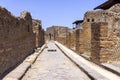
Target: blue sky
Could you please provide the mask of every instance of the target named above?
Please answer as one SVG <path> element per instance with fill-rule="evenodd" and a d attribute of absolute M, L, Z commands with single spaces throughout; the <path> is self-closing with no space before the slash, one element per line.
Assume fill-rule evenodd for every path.
<path fill-rule="evenodd" d="M 33 18 L 42 20 L 42 24 L 44 29 L 47 27 L 49 27 L 53 25 L 56 25 L 67 26 L 71 28 L 72 28 L 72 22 L 79 19 L 83 19 L 84 15 L 85 12 L 90 10 L 94 10 L 92 9 L 94 8 L 98 5 L 99 5 L 104 2 L 108 0 L 0 0 L 0 4 L 3 8 L 4 7 L 9 10 L 12 14 L 16 16 L 20 16 L 20 12 L 25 11 L 26 11 L 30 12 Z"/>

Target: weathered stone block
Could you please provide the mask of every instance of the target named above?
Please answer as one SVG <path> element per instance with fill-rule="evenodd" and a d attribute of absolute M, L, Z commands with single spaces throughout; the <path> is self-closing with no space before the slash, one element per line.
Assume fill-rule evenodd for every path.
<path fill-rule="evenodd" d="M 92 34 L 91 47 L 92 48 L 91 51 L 92 55 L 91 53 L 92 56 L 91 57 L 93 61 L 97 63 L 106 62 L 108 61 L 108 57 L 110 56 L 112 52 L 109 48 L 114 45 L 114 42 L 112 41 L 108 41 L 108 24 L 106 23 L 93 23 L 91 28 L 92 30 L 91 29 Z"/>
<path fill-rule="evenodd" d="M 115 43 L 112 41 L 100 41 L 100 47 L 103 48 L 108 48 L 114 46 Z"/>

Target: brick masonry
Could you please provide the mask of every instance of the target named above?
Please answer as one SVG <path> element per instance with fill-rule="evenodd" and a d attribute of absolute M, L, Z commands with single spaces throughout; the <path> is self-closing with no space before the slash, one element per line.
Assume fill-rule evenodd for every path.
<path fill-rule="evenodd" d="M 110 57 L 112 53 L 112 52 L 110 48 L 111 45 L 113 45 L 113 42 L 112 41 L 108 41 L 108 24 L 106 23 L 93 23 L 91 29 L 92 38 L 90 39 L 92 39 L 91 42 L 91 54 L 92 52 L 91 57 L 92 61 L 97 62 L 95 63 L 100 63 L 107 62 L 107 59 L 108 61 Z"/>
<path fill-rule="evenodd" d="M 120 5 L 119 3 L 112 6 L 112 7 L 106 10 L 95 10 L 86 12 L 84 16 L 84 20 L 81 24 L 80 28 L 79 28 L 72 30 L 68 33 L 67 32 L 66 41 L 66 46 L 70 48 L 70 49 L 74 49 L 77 53 L 81 54 L 82 53 L 91 53 L 90 56 L 93 61 L 99 63 L 104 62 L 108 62 L 112 60 L 113 61 L 120 61 L 120 26 Z"/>
<path fill-rule="evenodd" d="M 92 38 L 92 42 L 91 46 L 92 44 L 92 49 L 91 53 L 92 55 L 92 59 L 96 62 L 104 62 L 115 61 L 119 61 L 120 59 L 120 46 L 119 48 L 120 42 L 119 43 L 120 37 L 120 35 L 119 37 L 120 31 L 120 27 L 119 29 L 120 23 L 120 5 L 119 3 L 112 6 L 112 7 L 106 10 L 100 10 L 88 11 L 85 15 L 84 22 L 88 22 L 91 23 L 92 27 L 91 29 L 92 35 L 93 36 L 93 34 L 94 34 L 94 38 L 95 38 L 99 40 L 96 40 L 95 43 L 94 42 L 95 39 Z M 96 49 L 95 51 L 93 50 Z M 94 44 L 96 44 L 95 46 Z M 96 55 L 95 53 L 96 51 Z"/>
<path fill-rule="evenodd" d="M 0 76 L 3 73 L 11 67 L 15 66 L 18 63 L 22 61 L 26 57 L 33 52 L 34 48 L 36 48 L 35 42 L 36 44 L 35 38 L 35 34 L 33 32 L 33 25 L 32 27 L 33 21 L 32 23 L 32 18 L 29 12 L 25 12 L 25 11 L 21 13 L 20 17 L 16 17 L 12 15 L 9 11 L 4 8 L 0 7 Z"/>
<path fill-rule="evenodd" d="M 35 33 L 35 39 L 36 37 L 35 41 L 36 39 L 36 44 L 35 42 L 36 46 L 37 47 L 41 47 L 44 43 L 44 30 L 42 29 L 42 25 L 40 20 L 37 20 L 33 19 L 32 21 L 33 25 L 32 23 L 33 29 L 33 33 Z"/>
<path fill-rule="evenodd" d="M 46 36 L 46 41 L 50 40 L 54 40 L 58 41 L 63 44 L 65 45 L 66 43 L 66 36 L 69 31 L 69 28 L 64 26 L 52 26 L 47 28 L 45 38 Z"/>

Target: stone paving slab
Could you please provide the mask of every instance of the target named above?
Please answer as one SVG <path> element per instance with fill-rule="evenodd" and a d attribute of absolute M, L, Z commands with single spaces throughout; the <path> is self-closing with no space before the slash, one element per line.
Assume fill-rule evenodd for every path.
<path fill-rule="evenodd" d="M 23 78 L 22 80 L 90 80 L 88 76 L 84 73 L 70 60 L 57 48 L 54 42 L 49 42 L 47 45 L 48 48 L 43 50 L 43 51 L 32 66 L 27 72 Z M 52 51 L 48 52 L 48 50 L 55 50 L 57 51 Z"/>
<path fill-rule="evenodd" d="M 84 69 L 86 73 L 87 73 L 91 76 L 96 80 L 120 80 L 120 76 L 116 76 L 118 75 L 111 73 L 113 72 L 108 71 L 101 67 L 87 60 L 80 56 L 76 53 L 69 49 L 57 42 L 55 43 L 59 46 L 60 50 L 61 48 L 63 52 L 72 60 L 79 66 L 83 69 Z"/>

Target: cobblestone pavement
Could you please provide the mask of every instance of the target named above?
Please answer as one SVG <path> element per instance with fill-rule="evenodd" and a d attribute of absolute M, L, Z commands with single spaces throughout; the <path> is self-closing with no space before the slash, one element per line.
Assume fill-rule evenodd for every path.
<path fill-rule="evenodd" d="M 27 72 L 23 78 L 21 79 L 24 80 L 90 80 L 86 74 L 85 74 L 73 63 L 58 49 L 54 43 L 55 42 L 48 42 L 48 45 L 47 43 L 48 48 L 44 49 L 43 51 L 32 66 Z M 47 51 L 49 50 L 53 50 L 51 49 L 56 49 L 56 51 Z"/>

